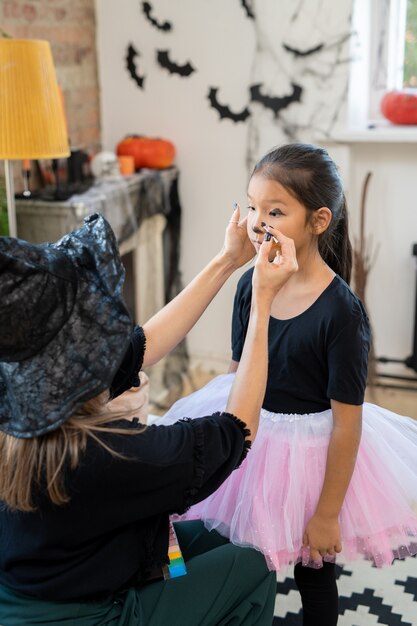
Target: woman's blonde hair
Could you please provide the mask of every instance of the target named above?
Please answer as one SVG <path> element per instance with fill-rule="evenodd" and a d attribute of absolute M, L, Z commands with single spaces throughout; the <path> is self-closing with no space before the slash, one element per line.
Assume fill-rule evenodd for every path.
<path fill-rule="evenodd" d="M 126 414 L 116 413 L 107 405 L 109 396 L 107 391 L 85 403 L 75 414 L 56 430 L 41 436 L 28 439 L 19 439 L 0 431 L 0 499 L 10 509 L 30 512 L 36 510 L 34 503 L 34 491 L 44 485 L 52 503 L 62 505 L 71 500 L 65 489 L 64 467 L 68 462 L 71 469 L 76 469 L 90 436 L 111 454 L 120 458 L 125 458 L 108 446 L 100 437 L 100 433 L 109 432 L 123 434 L 135 434 L 143 432 L 144 428 L 127 429 L 109 427 L 110 422 L 127 416 Z"/>

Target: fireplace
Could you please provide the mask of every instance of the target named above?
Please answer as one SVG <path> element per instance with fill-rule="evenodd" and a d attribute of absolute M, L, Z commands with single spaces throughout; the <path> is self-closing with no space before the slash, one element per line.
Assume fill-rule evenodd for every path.
<path fill-rule="evenodd" d="M 36 199 L 16 199 L 18 237 L 36 243 L 54 241 L 81 225 L 85 216 L 95 212 L 102 213 L 112 226 L 117 238 L 126 270 L 125 295 L 127 304 L 136 323 L 143 323 L 176 295 L 181 288 L 179 268 L 179 256 L 181 213 L 178 191 L 178 170 L 174 167 L 164 170 L 143 170 L 125 179 L 120 178 L 106 180 L 96 184 L 83 194 L 75 195 L 64 202 L 48 201 Z M 188 371 L 188 357 L 185 341 L 170 356 L 149 369 L 151 401 L 157 401 L 165 391 L 173 371 L 184 372 Z"/>

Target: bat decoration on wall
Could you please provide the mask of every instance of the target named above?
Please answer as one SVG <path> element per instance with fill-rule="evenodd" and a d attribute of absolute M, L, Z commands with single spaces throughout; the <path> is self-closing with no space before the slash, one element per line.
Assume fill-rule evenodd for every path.
<path fill-rule="evenodd" d="M 255 19 L 255 15 L 250 5 L 251 4 L 250 0 L 241 0 L 242 7 L 244 8 L 247 16 L 248 17 L 252 19 Z"/>
<path fill-rule="evenodd" d="M 157 50 L 157 60 L 160 66 L 168 70 L 172 74 L 177 74 L 183 77 L 187 77 L 195 71 L 195 69 L 189 61 L 183 65 L 179 65 L 171 60 L 169 57 L 169 50 Z"/>
<path fill-rule="evenodd" d="M 281 97 L 273 96 L 268 96 L 261 93 L 262 84 L 258 84 L 250 86 L 251 101 L 262 103 L 264 107 L 271 109 L 274 113 L 275 118 L 277 118 L 280 111 L 288 107 L 292 102 L 300 102 L 303 89 L 299 85 L 292 83 L 293 92 L 290 95 Z"/>
<path fill-rule="evenodd" d="M 143 2 L 142 5 L 143 12 L 150 24 L 159 30 L 167 32 L 172 30 L 172 25 L 169 21 L 160 22 L 151 15 L 152 9 L 152 5 L 148 2 Z"/>
<path fill-rule="evenodd" d="M 250 116 L 250 112 L 248 108 L 243 109 L 240 113 L 233 113 L 227 105 L 223 105 L 218 102 L 217 97 L 218 88 L 210 88 L 208 96 L 211 105 L 220 115 L 220 119 L 229 119 L 236 123 L 239 122 L 243 122 Z"/>
<path fill-rule="evenodd" d="M 305 57 L 316 53 L 321 51 L 324 47 L 324 44 L 322 43 L 312 48 L 305 50 L 301 50 L 294 48 L 291 47 L 284 43 L 285 44 L 282 44 L 284 49 L 288 52 L 292 53 L 294 56 L 299 57 Z"/>
<path fill-rule="evenodd" d="M 132 44 L 129 44 L 126 57 L 126 65 L 128 72 L 131 77 L 137 84 L 140 88 L 144 89 L 144 84 L 145 76 L 142 76 L 138 73 L 135 60 L 139 53 Z"/>

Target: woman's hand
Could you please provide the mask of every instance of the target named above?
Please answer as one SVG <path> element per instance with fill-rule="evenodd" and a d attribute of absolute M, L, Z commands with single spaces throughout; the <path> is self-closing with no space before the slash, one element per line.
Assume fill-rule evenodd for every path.
<path fill-rule="evenodd" d="M 303 546 L 309 550 L 311 560 L 320 563 L 325 556 L 329 555 L 334 557 L 336 553 L 340 553 L 342 549 L 341 537 L 339 523 L 337 517 L 328 517 L 322 516 L 316 513 L 308 523 L 303 536 Z"/>
<path fill-rule="evenodd" d="M 252 281 L 254 294 L 259 296 L 262 300 L 267 300 L 272 301 L 276 294 L 289 278 L 293 274 L 298 270 L 298 266 L 295 248 L 293 240 L 285 236 L 275 228 L 273 230 L 273 236 L 278 239 L 281 246 L 281 255 L 277 254 L 272 262 L 269 259 L 271 256 L 273 241 L 267 234 L 259 250 Z"/>
<path fill-rule="evenodd" d="M 268 333 L 271 305 L 274 298 L 279 289 L 298 268 L 293 241 L 277 232 L 282 245 L 282 254 L 279 261 L 276 257 L 272 263 L 268 258 L 272 251 L 272 245 L 271 240 L 264 241 L 260 247 L 253 275 L 253 289 L 250 315 L 243 350 L 227 405 L 227 411 L 235 415 L 244 421 L 250 431 L 250 439 L 254 440 L 258 428 L 261 409 L 264 397 L 268 371 Z"/>
<path fill-rule="evenodd" d="M 221 253 L 231 263 L 234 268 L 239 268 L 251 260 L 255 255 L 255 249 L 247 234 L 247 217 L 240 221 L 240 209 L 237 204 L 230 221 L 227 226 L 224 244 Z"/>

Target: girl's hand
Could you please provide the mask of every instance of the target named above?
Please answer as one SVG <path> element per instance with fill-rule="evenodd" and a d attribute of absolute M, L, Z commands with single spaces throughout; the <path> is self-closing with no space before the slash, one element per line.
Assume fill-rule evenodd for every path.
<path fill-rule="evenodd" d="M 333 556 L 337 553 L 341 553 L 342 547 L 340 529 L 338 519 L 333 517 L 325 517 L 316 513 L 310 520 L 305 530 L 303 538 L 303 546 L 309 550 L 311 560 L 320 563 L 323 557 L 327 555 Z"/>
<path fill-rule="evenodd" d="M 259 296 L 263 299 L 268 298 L 271 302 L 279 290 L 291 276 L 298 270 L 298 266 L 294 244 L 293 240 L 285 236 L 275 228 L 273 230 L 273 236 L 279 240 L 281 247 L 281 255 L 277 254 L 272 262 L 270 259 L 272 251 L 273 240 L 266 235 L 261 245 L 256 262 L 252 281 L 254 294 Z"/>
<path fill-rule="evenodd" d="M 237 204 L 226 230 L 224 245 L 221 253 L 235 268 L 239 268 L 251 260 L 255 255 L 255 249 L 248 237 L 247 232 L 246 218 L 240 221 L 240 208 Z"/>

